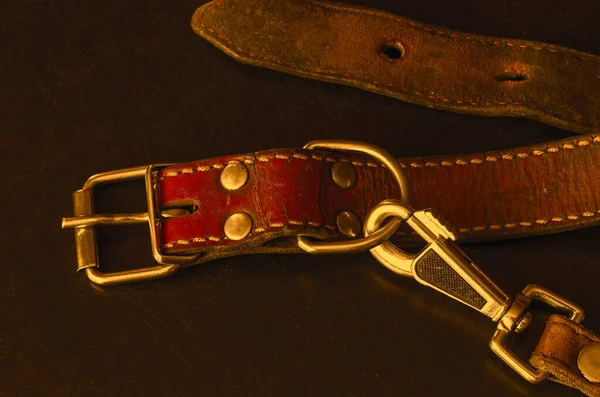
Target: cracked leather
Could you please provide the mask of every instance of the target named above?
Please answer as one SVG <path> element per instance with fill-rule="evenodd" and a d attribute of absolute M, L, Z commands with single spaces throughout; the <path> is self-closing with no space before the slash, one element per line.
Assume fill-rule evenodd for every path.
<path fill-rule="evenodd" d="M 580 133 L 597 132 L 600 121 L 600 57 L 545 43 L 468 34 L 424 24 L 392 14 L 359 7 L 318 1 L 262 0 L 215 0 L 199 8 L 193 16 L 192 27 L 201 36 L 239 61 L 310 78 L 345 84 L 434 108 L 485 116 L 522 116 Z M 385 43 L 399 43 L 404 56 L 393 61 L 382 53 Z"/>
<path fill-rule="evenodd" d="M 210 257 L 263 252 L 299 252 L 297 242 L 284 239 L 290 236 L 304 235 L 320 239 L 331 239 L 339 236 L 335 221 L 338 211 L 350 210 L 364 219 L 368 210 L 386 198 L 400 198 L 400 188 L 394 184 L 390 173 L 379 165 L 363 157 L 344 154 L 299 149 L 295 150 L 281 149 L 236 156 L 227 156 L 167 168 L 156 175 L 158 201 L 164 209 L 184 205 L 197 207 L 192 214 L 163 220 L 160 227 L 161 245 L 166 252 L 212 251 Z M 242 211 L 252 217 L 253 225 L 250 236 L 238 241 L 233 241 L 224 236 L 223 225 L 229 216 Z M 232 191 L 225 189 L 219 182 L 220 173 L 224 166 L 233 162 L 243 163 L 249 172 L 248 181 L 239 189 Z M 345 189 L 336 185 L 330 176 L 332 164 L 340 161 L 352 163 L 357 172 L 357 182 L 353 187 Z M 277 239 L 281 240 L 269 245 L 265 243 Z"/>
<path fill-rule="evenodd" d="M 585 379 L 579 369 L 577 363 L 579 353 L 589 344 L 600 342 L 600 337 L 576 323 L 558 315 L 552 315 L 547 322 L 546 328 L 530 360 L 531 364 L 537 368 L 549 372 L 553 380 L 568 386 L 576 388 L 589 396 L 600 397 L 600 384 Z"/>
<path fill-rule="evenodd" d="M 296 244 L 262 246 L 266 242 L 287 236 L 302 234 L 322 239 L 336 238 L 335 215 L 341 210 L 352 210 L 363 220 L 369 209 L 382 200 L 400 197 L 400 192 L 388 173 L 363 157 L 340 153 L 282 149 L 236 156 L 226 156 L 166 168 L 157 175 L 158 203 L 163 208 L 193 204 L 199 209 L 192 214 L 163 220 L 161 228 L 161 245 L 167 252 L 195 251 L 219 251 L 221 256 L 232 250 L 236 253 L 261 252 L 299 252 Z M 459 241 L 466 242 L 511 238 L 564 231 L 598 224 L 600 217 L 597 207 L 600 197 L 600 185 L 592 181 L 600 179 L 600 136 L 589 135 L 513 150 L 469 155 L 398 159 L 413 184 L 412 205 L 416 208 L 435 208 L 455 229 Z M 227 216 L 240 211 L 250 214 L 254 222 L 253 232 L 246 238 L 233 244 L 224 237 L 223 225 Z M 251 172 L 248 184 L 236 191 L 228 191 L 219 184 L 220 170 L 231 161 L 243 162 Z M 330 175 L 333 162 L 346 161 L 353 163 L 358 173 L 358 183 L 350 189 L 341 189 L 335 185 Z M 396 238 L 405 240 L 414 238 L 400 231 Z"/>

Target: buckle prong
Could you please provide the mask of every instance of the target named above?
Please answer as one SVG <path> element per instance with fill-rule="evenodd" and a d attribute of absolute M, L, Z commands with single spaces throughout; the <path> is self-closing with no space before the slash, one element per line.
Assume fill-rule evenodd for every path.
<path fill-rule="evenodd" d="M 73 228 L 83 226 L 88 226 L 88 227 L 100 225 L 124 225 L 144 223 L 149 221 L 148 213 L 132 213 L 128 214 L 99 214 L 87 216 L 71 217 L 63 218 L 62 224 L 62 228 Z"/>

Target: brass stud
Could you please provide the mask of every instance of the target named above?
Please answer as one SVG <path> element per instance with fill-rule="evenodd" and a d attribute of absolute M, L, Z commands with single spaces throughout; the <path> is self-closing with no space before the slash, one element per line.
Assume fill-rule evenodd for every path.
<path fill-rule="evenodd" d="M 337 186 L 345 189 L 353 187 L 356 183 L 357 179 L 357 174 L 355 169 L 350 163 L 346 162 L 339 161 L 334 163 L 332 167 L 332 177 Z"/>
<path fill-rule="evenodd" d="M 578 366 L 581 372 L 585 378 L 592 382 L 596 383 L 600 383 L 600 342 L 596 342 L 589 345 L 582 349 L 578 356 Z"/>
<path fill-rule="evenodd" d="M 359 236 L 362 230 L 362 224 L 358 216 L 352 212 L 347 210 L 339 212 L 336 218 L 336 224 L 340 232 L 344 235 L 348 237 L 354 238 Z"/>
<path fill-rule="evenodd" d="M 240 188 L 245 185 L 249 178 L 248 170 L 244 164 L 237 162 L 231 163 L 224 167 L 220 175 L 220 182 L 223 187 L 227 190 L 231 191 L 236 190 Z"/>
<path fill-rule="evenodd" d="M 233 214 L 226 219 L 224 226 L 224 232 L 227 237 L 231 240 L 240 240 L 244 238 L 249 235 L 252 229 L 253 222 L 251 217 L 245 213 L 241 212 Z"/>

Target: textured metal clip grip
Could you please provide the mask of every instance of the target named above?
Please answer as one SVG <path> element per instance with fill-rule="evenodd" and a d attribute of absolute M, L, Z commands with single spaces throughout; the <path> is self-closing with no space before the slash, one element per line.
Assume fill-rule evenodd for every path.
<path fill-rule="evenodd" d="M 573 322 L 580 323 L 584 317 L 583 309 L 572 302 L 550 291 L 535 285 L 530 285 L 511 303 L 507 295 L 484 273 L 452 242 L 454 235 L 429 211 L 416 211 L 396 200 L 385 200 L 373 209 L 367 218 L 365 225 L 365 235 L 372 233 L 387 218 L 392 216 L 402 219 L 409 225 L 427 242 L 427 246 L 417 255 L 408 254 L 394 246 L 388 241 L 370 251 L 383 264 L 396 273 L 414 278 L 418 281 L 478 310 L 499 323 L 490 343 L 491 349 L 516 372 L 531 383 L 538 383 L 548 377 L 548 372 L 538 370 L 517 355 L 507 347 L 506 340 L 511 333 L 523 331 L 530 324 L 531 314 L 527 310 L 532 300 L 537 299 L 555 308 L 567 313 Z"/>
<path fill-rule="evenodd" d="M 455 236 L 429 211 L 416 211 L 404 204 L 396 200 L 385 200 L 371 211 L 365 224 L 365 235 L 370 235 L 375 230 L 389 217 L 396 217 L 402 219 L 426 241 L 427 245 L 420 253 L 415 255 L 406 253 L 394 246 L 388 241 L 370 251 L 380 262 L 393 271 L 402 275 L 415 278 L 418 282 L 437 290 L 479 311 L 496 321 L 506 312 L 510 301 L 509 297 L 459 249 L 454 243 Z"/>

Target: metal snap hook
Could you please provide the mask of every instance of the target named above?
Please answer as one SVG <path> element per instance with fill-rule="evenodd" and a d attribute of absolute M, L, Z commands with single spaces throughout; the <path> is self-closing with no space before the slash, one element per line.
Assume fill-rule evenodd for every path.
<path fill-rule="evenodd" d="M 397 200 L 388 199 L 383 201 L 372 210 L 367 217 L 364 227 L 364 234 L 367 238 L 371 236 L 379 230 L 381 226 L 388 218 L 393 217 L 398 222 L 398 227 L 405 221 L 411 217 L 415 210 L 407 205 L 400 205 Z M 408 277 L 412 277 L 411 265 L 416 256 L 407 253 L 398 248 L 389 241 L 385 241 L 381 244 L 369 250 L 376 259 L 386 267 L 398 274 Z"/>

